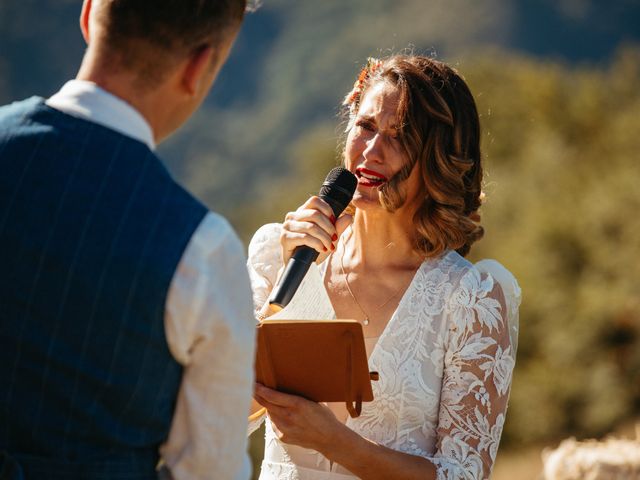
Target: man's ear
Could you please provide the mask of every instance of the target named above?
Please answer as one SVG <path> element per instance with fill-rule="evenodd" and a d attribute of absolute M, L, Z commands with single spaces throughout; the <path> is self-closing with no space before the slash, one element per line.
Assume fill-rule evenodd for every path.
<path fill-rule="evenodd" d="M 214 49 L 210 46 L 203 46 L 194 51 L 189 57 L 183 67 L 181 84 L 184 89 L 191 97 L 199 94 L 200 86 L 212 67 L 215 53 Z"/>
<path fill-rule="evenodd" d="M 83 2 L 82 9 L 80 17 L 80 27 L 84 40 L 88 45 L 90 40 L 89 25 L 89 19 L 92 6 L 92 0 L 84 0 Z"/>

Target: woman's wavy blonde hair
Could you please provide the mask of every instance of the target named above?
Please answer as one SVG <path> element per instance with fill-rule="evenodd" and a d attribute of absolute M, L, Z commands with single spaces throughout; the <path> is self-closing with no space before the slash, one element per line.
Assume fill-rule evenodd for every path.
<path fill-rule="evenodd" d="M 481 188 L 482 178 L 479 119 L 474 99 L 467 85 L 455 70 L 443 63 L 427 57 L 415 55 L 394 55 L 382 60 L 369 59 L 352 91 L 346 96 L 344 104 L 350 117 L 348 130 L 352 126 L 363 95 L 373 84 L 384 81 L 397 88 L 399 95 L 397 113 L 398 125 L 401 125 L 400 138 L 408 163 L 378 190 L 381 202 L 388 211 L 394 212 L 407 201 L 403 183 L 416 165 L 422 179 L 414 221 L 416 228 L 415 249 L 426 257 L 436 257 L 448 249 L 454 249 L 463 256 L 467 255 L 472 244 L 483 236 L 478 210 L 483 196 Z"/>

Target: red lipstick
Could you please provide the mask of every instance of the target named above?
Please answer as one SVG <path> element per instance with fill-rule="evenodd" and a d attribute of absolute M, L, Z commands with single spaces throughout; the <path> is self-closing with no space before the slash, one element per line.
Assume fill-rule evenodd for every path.
<path fill-rule="evenodd" d="M 362 186 L 369 187 L 378 187 L 384 183 L 388 181 L 387 177 L 377 172 L 367 169 L 363 167 L 358 167 L 356 170 L 356 176 L 358 179 L 358 184 Z"/>

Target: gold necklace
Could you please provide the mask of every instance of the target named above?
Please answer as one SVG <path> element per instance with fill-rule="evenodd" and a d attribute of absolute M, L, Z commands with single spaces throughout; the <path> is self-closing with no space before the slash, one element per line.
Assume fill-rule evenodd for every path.
<path fill-rule="evenodd" d="M 370 318 L 355 296 L 350 286 L 348 279 L 348 274 L 345 272 L 343 260 L 346 249 L 346 240 L 343 240 L 342 243 L 343 250 L 340 259 L 340 263 L 341 271 L 344 277 L 346 286 L 349 293 L 352 298 L 365 317 L 361 324 L 367 326 L 370 322 Z M 399 294 L 403 287 L 402 285 L 400 288 L 395 291 L 391 297 L 375 308 L 376 311 L 383 307 Z"/>

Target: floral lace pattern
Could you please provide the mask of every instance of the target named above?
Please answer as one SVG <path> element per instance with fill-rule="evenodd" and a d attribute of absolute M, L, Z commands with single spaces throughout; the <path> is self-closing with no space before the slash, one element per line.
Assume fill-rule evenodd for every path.
<path fill-rule="evenodd" d="M 419 269 L 369 358 L 370 369 L 380 372 L 380 381 L 372 383 L 375 401 L 363 404 L 361 417 L 347 419 L 347 425 L 361 435 L 377 443 L 410 454 L 427 458 L 436 465 L 438 480 L 470 479 L 477 480 L 488 478 L 495 459 L 504 423 L 515 358 L 520 290 L 514 277 L 496 261 L 482 261 L 475 266 L 451 250 L 439 258 L 425 261 Z M 255 305 L 261 306 L 268 295 L 282 262 L 278 240 L 280 225 L 269 224 L 257 232 L 249 248 L 249 268 L 253 286 Z M 317 461 L 318 467 L 328 468 L 329 463 Z M 292 454 L 287 460 L 295 464 L 298 459 Z M 260 478 L 281 478 L 265 475 Z"/>

